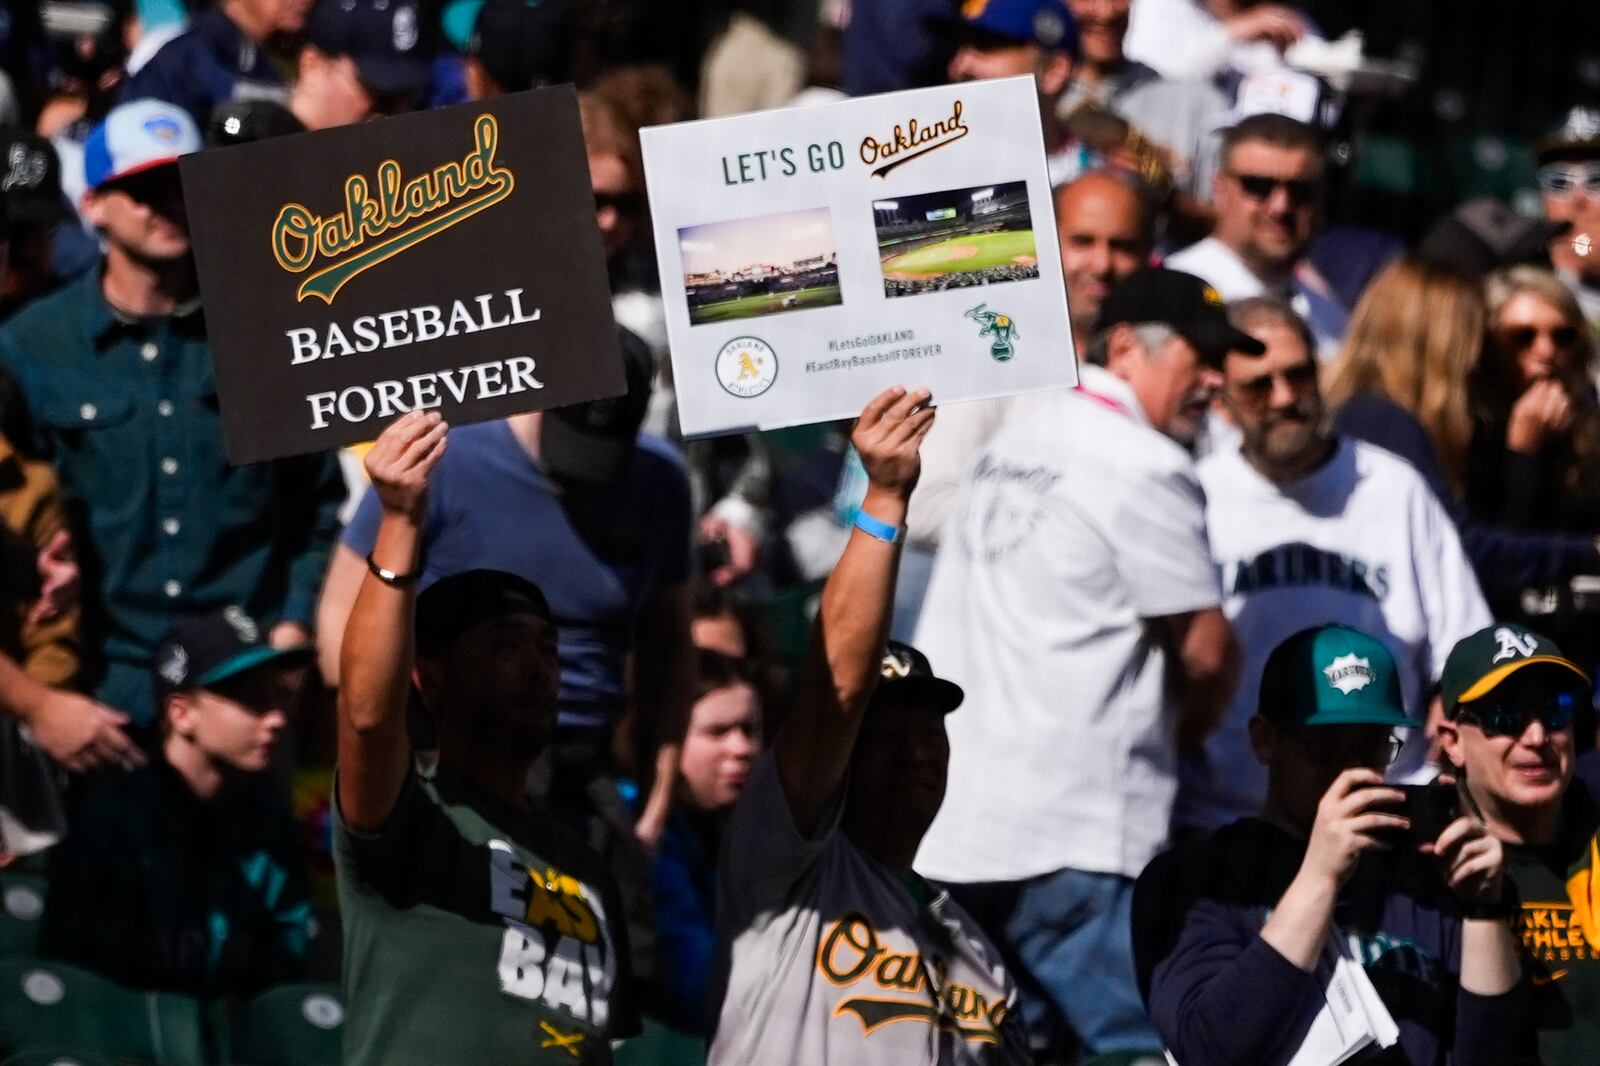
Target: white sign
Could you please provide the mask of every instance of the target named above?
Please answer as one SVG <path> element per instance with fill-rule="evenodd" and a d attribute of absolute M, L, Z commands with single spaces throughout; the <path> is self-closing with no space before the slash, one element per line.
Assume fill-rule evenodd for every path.
<path fill-rule="evenodd" d="M 852 418 L 871 397 L 890 385 L 928 386 L 938 404 L 1073 386 L 1077 377 L 1034 82 L 1028 77 L 961 84 L 642 130 L 642 139 L 682 431 L 687 437 Z"/>

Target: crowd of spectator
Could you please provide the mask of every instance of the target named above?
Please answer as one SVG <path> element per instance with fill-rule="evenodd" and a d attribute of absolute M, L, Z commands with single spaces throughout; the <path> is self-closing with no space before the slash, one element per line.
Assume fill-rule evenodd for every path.
<path fill-rule="evenodd" d="M 1404 235 L 1331 210 L 1363 79 L 1328 77 L 1319 27 L 1296 5 L 1229 0 L 743 0 L 679 6 L 669 63 L 610 46 L 660 22 L 629 0 L 132 0 L 0 3 L 0 1062 L 441 1063 L 996 1064 L 1579 1063 L 1600 1043 L 1600 105 L 1576 99 L 1531 149 L 1538 185 L 1517 205 L 1477 196 Z M 598 234 L 607 259 L 626 381 L 624 396 L 469 425 L 413 411 L 360 448 L 230 465 L 177 162 L 183 155 L 575 81 Z M 1063 272 L 1078 386 L 949 406 L 914 379 L 868 400 L 855 422 L 691 441 L 681 439 L 637 133 L 642 126 L 1015 74 L 1034 77 L 1047 170 Z M 1038 278 L 1029 261 L 923 279 L 884 278 L 888 297 Z M 1352 994 L 1372 1047 L 1348 1056 Z M 776 293 L 832 277 L 830 268 L 764 286 Z"/>
<path fill-rule="evenodd" d="M 925 279 L 885 278 L 884 285 L 886 296 L 895 297 L 981 286 L 1035 278 L 1040 275 L 1036 265 L 1006 264 L 973 270 L 954 270 Z"/>

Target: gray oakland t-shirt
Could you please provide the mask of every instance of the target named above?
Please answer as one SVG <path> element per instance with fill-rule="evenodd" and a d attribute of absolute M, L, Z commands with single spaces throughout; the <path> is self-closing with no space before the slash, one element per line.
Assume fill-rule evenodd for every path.
<path fill-rule="evenodd" d="M 761 761 L 731 819 L 723 847 L 712 1003 L 719 1006 L 708 1066 L 900 1066 L 1028 1063 L 1027 1042 L 1016 1008 L 1017 991 L 995 948 L 972 919 L 943 892 L 921 907 L 898 876 L 853 845 L 838 828 L 843 802 L 837 801 L 815 838 L 805 839 L 795 826 L 772 754 Z"/>

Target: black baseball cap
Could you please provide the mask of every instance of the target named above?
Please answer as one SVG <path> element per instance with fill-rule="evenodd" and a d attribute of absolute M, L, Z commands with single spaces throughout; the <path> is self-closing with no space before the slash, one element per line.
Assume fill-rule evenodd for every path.
<path fill-rule="evenodd" d="M 431 65 L 424 43 L 422 12 L 414 0 L 319 0 L 306 25 L 306 40 L 326 54 L 350 56 L 357 67 L 362 84 L 373 94 L 384 96 L 421 95 L 430 87 Z"/>
<path fill-rule="evenodd" d="M 873 706 L 885 705 L 890 701 L 935 709 L 947 714 L 958 708 L 964 699 L 964 691 L 954 682 L 935 676 L 928 659 L 921 651 L 904 642 L 889 640 L 881 664 L 881 678 L 872 701 Z"/>
<path fill-rule="evenodd" d="M 1526 627 L 1513 623 L 1499 623 L 1484 628 L 1459 641 L 1448 656 L 1440 680 L 1441 696 L 1445 715 L 1454 720 L 1461 705 L 1484 697 L 1513 674 L 1536 667 L 1555 673 L 1557 682 L 1567 685 L 1588 687 L 1590 680 L 1583 670 L 1565 656 L 1554 641 Z"/>
<path fill-rule="evenodd" d="M 305 131 L 306 127 L 284 106 L 274 101 L 263 99 L 224 102 L 213 109 L 205 131 L 205 139 L 208 146 L 221 147 L 254 142 L 265 139 Z"/>
<path fill-rule="evenodd" d="M 496 84 L 509 93 L 566 80 L 571 48 L 571 18 L 566 0 L 487 0 L 479 11 L 473 32 L 468 42 L 467 53 L 476 58 Z"/>
<path fill-rule="evenodd" d="M 60 162 L 54 148 L 48 140 L 21 128 L 0 127 L 0 194 L 3 204 L 5 227 L 8 232 L 35 227 L 50 227 L 64 220 L 71 213 L 62 193 Z"/>
<path fill-rule="evenodd" d="M 1557 221 L 1520 215 L 1493 197 L 1481 197 L 1464 203 L 1436 223 L 1423 238 L 1417 250 L 1419 256 L 1430 262 L 1480 279 L 1498 268 L 1519 264 L 1549 265 L 1549 242 L 1570 229 L 1570 221 Z"/>
<path fill-rule="evenodd" d="M 458 637 L 482 622 L 517 615 L 531 615 L 553 624 L 553 617 L 545 597 L 538 587 L 523 577 L 500 570 L 476 569 L 443 577 L 423 590 L 416 601 L 415 642 L 418 656 L 430 656 L 445 650 Z"/>
<path fill-rule="evenodd" d="M 1249 356 L 1263 355 L 1265 347 L 1259 340 L 1233 326 L 1228 320 L 1224 302 L 1217 290 L 1196 276 L 1165 268 L 1153 267 L 1139 270 L 1115 285 L 1104 299 L 1096 324 L 1096 332 L 1103 333 L 1120 324 L 1161 323 L 1169 326 L 1196 348 L 1204 363 L 1219 366 L 1230 351 Z"/>
<path fill-rule="evenodd" d="M 314 645 L 305 644 L 279 649 L 266 642 L 260 625 L 239 606 L 229 607 L 179 623 L 161 640 L 154 657 L 154 687 L 158 705 L 163 704 L 169 694 L 186 690 L 210 688 L 268 664 L 309 662 L 315 653 Z"/>
<path fill-rule="evenodd" d="M 557 480 L 592 485 L 609 485 L 619 480 L 628 467 L 649 403 L 654 377 L 654 358 L 644 341 L 629 331 L 619 327 L 627 391 L 622 395 L 551 409 L 544 414 L 540 436 L 540 461 L 548 474 Z"/>
<path fill-rule="evenodd" d="M 1600 108 L 1577 106 L 1568 111 L 1561 125 L 1534 142 L 1533 149 L 1536 165 L 1542 166 L 1549 162 L 1600 159 Z"/>

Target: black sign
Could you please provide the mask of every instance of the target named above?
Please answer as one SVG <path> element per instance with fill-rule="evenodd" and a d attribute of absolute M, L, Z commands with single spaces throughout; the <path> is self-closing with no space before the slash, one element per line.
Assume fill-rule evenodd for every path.
<path fill-rule="evenodd" d="M 438 409 L 452 423 L 478 421 L 620 394 L 625 385 L 575 96 L 568 86 L 212 151 L 182 159 L 181 170 L 230 459 L 237 464 L 369 441 L 399 414 L 415 408 Z"/>

